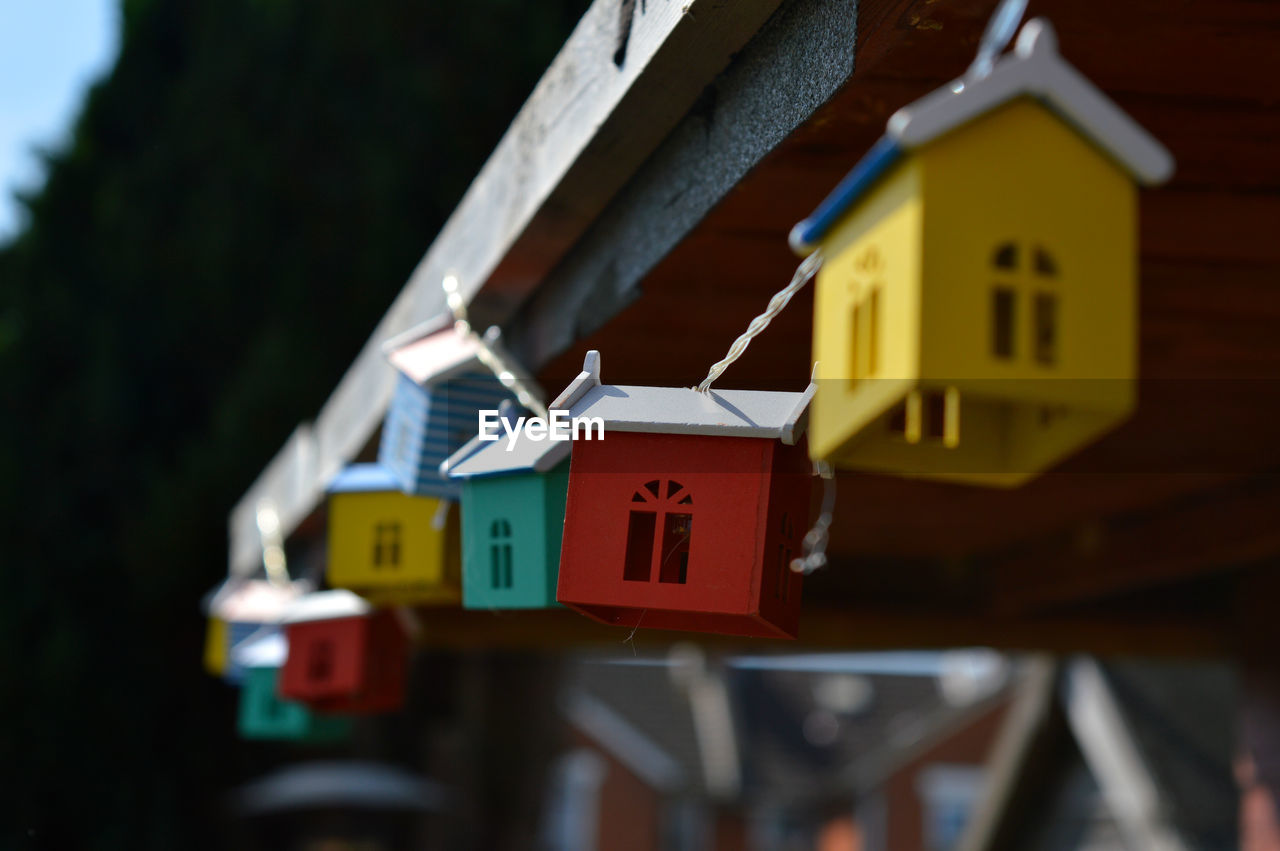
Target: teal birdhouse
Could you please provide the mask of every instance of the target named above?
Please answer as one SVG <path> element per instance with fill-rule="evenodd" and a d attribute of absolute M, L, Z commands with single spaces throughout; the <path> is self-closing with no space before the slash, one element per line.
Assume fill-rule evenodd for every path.
<path fill-rule="evenodd" d="M 245 739 L 280 740 L 320 743 L 344 739 L 350 731 L 351 721 L 346 717 L 317 715 L 302 703 L 280 699 L 277 689 L 280 670 L 287 657 L 287 640 L 280 630 L 273 629 L 239 646 L 234 654 L 244 673 L 238 719 L 238 731 Z"/>
<path fill-rule="evenodd" d="M 479 434 L 440 467 L 453 480 L 461 480 L 463 591 L 464 609 L 526 609 L 554 607 L 569 473 L 570 441 L 554 439 L 534 440 L 522 428 L 512 437 L 497 427 L 497 440 L 487 441 Z M 512 420 L 511 407 L 503 406 L 504 419 Z"/>

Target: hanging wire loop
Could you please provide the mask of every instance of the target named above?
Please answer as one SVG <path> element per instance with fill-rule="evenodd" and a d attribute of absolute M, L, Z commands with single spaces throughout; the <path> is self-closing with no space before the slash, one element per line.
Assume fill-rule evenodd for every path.
<path fill-rule="evenodd" d="M 696 388 L 699 392 L 706 393 L 723 372 L 743 354 L 753 339 L 765 330 L 773 319 L 784 309 L 791 299 L 816 273 L 822 262 L 821 251 L 815 251 L 803 260 L 797 268 L 789 284 L 773 296 L 764 312 L 753 319 L 745 332 L 734 341 L 725 357 L 713 365 L 704 379 Z"/>
<path fill-rule="evenodd" d="M 820 513 L 813 526 L 805 536 L 803 540 L 805 556 L 793 559 L 790 565 L 791 570 L 798 573 L 808 574 L 827 565 L 826 550 L 829 540 L 829 531 L 832 524 L 836 497 L 836 484 L 833 467 L 825 461 L 817 461 L 814 466 L 814 473 L 823 479 L 823 498 Z"/>

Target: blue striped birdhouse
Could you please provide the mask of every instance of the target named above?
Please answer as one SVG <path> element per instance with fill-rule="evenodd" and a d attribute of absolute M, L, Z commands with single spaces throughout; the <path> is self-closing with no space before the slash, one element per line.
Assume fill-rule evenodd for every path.
<path fill-rule="evenodd" d="M 238 647 L 233 654 L 236 664 L 245 671 L 238 716 L 238 731 L 245 739 L 289 740 L 321 743 L 345 738 L 350 731 L 351 721 L 348 717 L 316 714 L 303 703 L 282 699 L 278 693 L 279 673 L 287 658 L 288 646 L 287 639 L 279 628 L 273 628 Z"/>
<path fill-rule="evenodd" d="M 495 441 L 482 440 L 479 434 L 441 467 L 454 480 L 461 481 L 463 589 L 463 606 L 472 609 L 525 609 L 554 607 L 568 482 L 571 440 L 531 440 L 521 428 L 509 442 L 505 432 Z M 503 406 L 504 418 L 510 418 L 511 406 Z"/>
<path fill-rule="evenodd" d="M 391 404 L 386 416 L 377 461 L 395 475 L 404 493 L 457 500 L 460 490 L 459 484 L 440 474 L 440 464 L 475 434 L 480 410 L 497 409 L 501 400 L 512 397 L 510 392 L 486 361 L 486 355 L 499 347 L 499 333 L 495 327 L 483 338 L 443 317 L 388 342 L 384 348 L 399 374 Z"/>

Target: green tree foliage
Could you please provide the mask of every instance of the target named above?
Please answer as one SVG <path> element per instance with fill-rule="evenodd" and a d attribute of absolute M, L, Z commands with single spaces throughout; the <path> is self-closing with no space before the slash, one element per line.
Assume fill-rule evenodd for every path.
<path fill-rule="evenodd" d="M 312 417 L 374 326 L 584 8 L 585 0 L 426 2 L 419 0 L 124 0 L 122 52 L 115 69 L 90 92 L 68 148 L 48 157 L 46 187 L 25 200 L 29 225 L 0 252 L 0 523 L 0 677 L 0 776 L 6 778 L 0 837 L 16 847 L 188 848 L 200 846 L 221 790 L 271 757 L 234 743 L 233 692 L 199 670 L 202 623 L 196 601 L 225 572 L 227 511 L 300 420 Z"/>

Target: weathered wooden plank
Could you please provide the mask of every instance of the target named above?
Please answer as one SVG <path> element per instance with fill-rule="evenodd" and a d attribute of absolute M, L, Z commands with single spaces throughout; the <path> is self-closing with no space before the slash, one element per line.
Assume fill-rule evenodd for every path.
<path fill-rule="evenodd" d="M 729 68 L 706 91 L 695 107 L 654 153 L 629 184 L 600 215 L 583 238 L 525 305 L 509 340 L 528 362 L 543 364 L 571 346 L 580 364 L 580 340 L 635 303 L 641 281 L 739 182 L 760 160 L 845 84 L 854 67 L 856 0 L 793 0 L 785 5 Z"/>
<path fill-rule="evenodd" d="M 456 270 L 486 321 L 504 322 L 689 109 L 705 87 L 776 9 L 780 0 L 685 0 L 657 0 L 636 5 L 623 63 L 614 64 L 620 25 L 617 3 L 599 0 L 590 7 L 525 104 L 411 278 L 408 286 L 435 287 L 446 268 Z"/>

